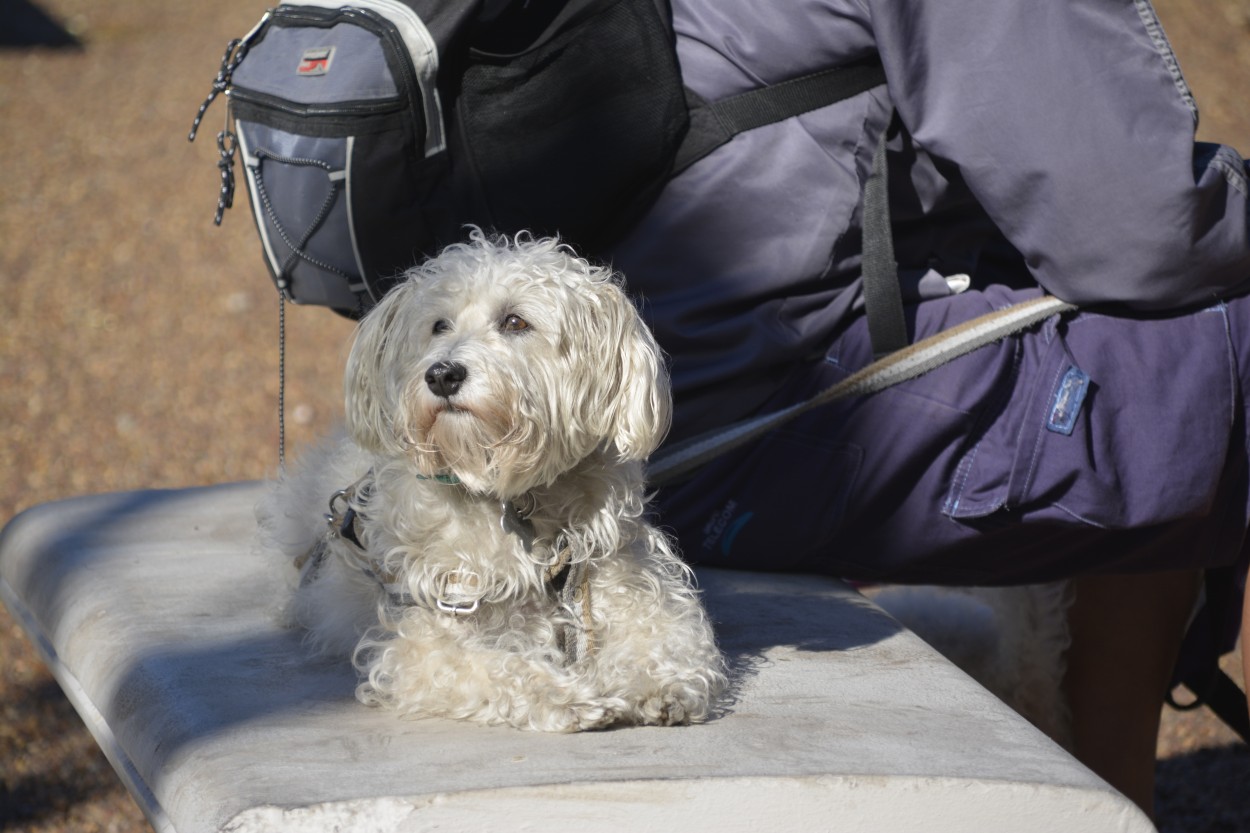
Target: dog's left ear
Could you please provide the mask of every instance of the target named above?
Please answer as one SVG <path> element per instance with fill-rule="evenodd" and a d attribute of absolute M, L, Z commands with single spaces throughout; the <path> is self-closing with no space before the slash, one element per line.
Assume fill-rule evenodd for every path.
<path fill-rule="evenodd" d="M 661 351 L 652 334 L 623 290 L 611 278 L 593 284 L 595 299 L 596 345 L 591 347 L 600 356 L 599 365 L 601 396 L 591 398 L 599 409 L 600 436 L 610 438 L 620 458 L 626 460 L 645 460 L 660 444 L 669 430 L 672 406 L 669 379 Z"/>

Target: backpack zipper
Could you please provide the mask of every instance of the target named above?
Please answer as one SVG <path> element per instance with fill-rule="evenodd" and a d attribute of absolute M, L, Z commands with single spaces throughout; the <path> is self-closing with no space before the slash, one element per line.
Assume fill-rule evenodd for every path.
<path fill-rule="evenodd" d="M 227 91 L 228 97 L 234 102 L 254 105 L 278 111 L 300 118 L 383 115 L 398 112 L 404 109 L 403 98 L 399 97 L 377 100 L 361 100 L 340 102 L 331 105 L 321 104 L 300 104 L 272 94 L 255 91 L 236 86 Z"/>

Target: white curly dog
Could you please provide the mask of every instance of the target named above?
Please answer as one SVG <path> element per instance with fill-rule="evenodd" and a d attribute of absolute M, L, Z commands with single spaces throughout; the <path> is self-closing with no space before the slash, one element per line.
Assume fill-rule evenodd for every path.
<path fill-rule="evenodd" d="M 618 724 L 678 724 L 705 720 L 726 683 L 725 666 L 688 570 L 645 515 L 644 462 L 668 430 L 670 403 L 667 377 L 657 345 L 611 272 L 579 259 L 557 241 L 494 237 L 478 232 L 415 269 L 362 320 L 347 362 L 345 436 L 308 455 L 294 470 L 282 476 L 258 509 L 263 547 L 279 552 L 300 569 L 288 611 L 323 653 L 353 656 L 361 675 L 358 698 L 416 716 L 439 716 L 546 731 L 576 731 Z"/>

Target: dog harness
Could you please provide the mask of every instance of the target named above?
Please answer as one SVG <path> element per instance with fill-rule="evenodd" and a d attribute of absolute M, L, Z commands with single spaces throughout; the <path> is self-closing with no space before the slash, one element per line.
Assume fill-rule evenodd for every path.
<path fill-rule="evenodd" d="M 379 571 L 369 559 L 361 537 L 364 515 L 355 508 L 368 502 L 373 490 L 373 473 L 371 469 L 356 482 L 335 492 L 329 499 L 329 511 L 325 516 L 327 532 L 308 553 L 296 559 L 295 564 L 300 571 L 300 583 L 302 587 L 314 579 L 330 550 L 329 541 L 337 537 L 350 545 L 342 551 L 349 563 L 379 585 L 394 608 L 414 607 L 420 604 L 393 575 Z M 569 547 L 559 547 L 556 559 L 546 568 L 545 578 L 560 605 L 573 615 L 557 632 L 558 645 L 570 663 L 575 663 L 594 651 L 588 563 L 584 560 L 573 563 Z M 454 569 L 441 576 L 435 610 L 454 617 L 470 616 L 480 608 L 482 596 L 480 576 L 471 571 Z M 500 501 L 500 525 L 505 533 L 517 537 L 527 552 L 532 550 L 534 539 L 533 523 L 510 501 Z M 440 474 L 428 479 L 447 485 L 461 485 L 454 475 Z"/>

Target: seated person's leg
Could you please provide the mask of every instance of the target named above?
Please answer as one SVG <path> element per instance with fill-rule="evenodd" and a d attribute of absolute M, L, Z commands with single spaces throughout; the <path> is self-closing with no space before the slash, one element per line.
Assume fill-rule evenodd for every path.
<path fill-rule="evenodd" d="M 1074 598 L 1068 617 L 1071 638 L 1064 688 L 1071 714 L 1073 754 L 1152 816 L 1155 775 L 1155 754 L 1163 699 L 1169 688 L 1175 662 L 1199 588 L 1199 573 L 1193 572 L 1086 576 L 1074 580 Z"/>

